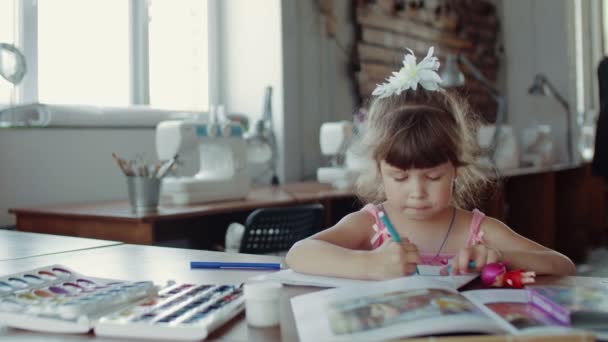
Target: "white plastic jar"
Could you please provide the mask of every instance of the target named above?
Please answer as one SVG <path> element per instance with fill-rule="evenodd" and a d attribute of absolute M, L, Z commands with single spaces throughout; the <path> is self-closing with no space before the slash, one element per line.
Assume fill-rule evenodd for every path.
<path fill-rule="evenodd" d="M 246 308 L 246 318 L 249 325 L 256 327 L 269 327 L 278 325 L 280 320 L 279 313 L 280 310 L 279 301 L 281 294 L 282 284 L 277 282 L 255 282 L 251 283 L 246 283 L 243 288 Z"/>

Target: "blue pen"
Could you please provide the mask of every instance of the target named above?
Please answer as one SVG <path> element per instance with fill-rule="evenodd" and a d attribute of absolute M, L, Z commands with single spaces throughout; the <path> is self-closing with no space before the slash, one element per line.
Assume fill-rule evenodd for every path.
<path fill-rule="evenodd" d="M 379 216 L 381 220 L 391 236 L 394 241 L 398 243 L 402 243 L 400 237 L 393 226 L 392 225 L 390 221 L 386 215 L 383 211 L 379 211 Z M 420 275 L 417 265 L 416 266 L 416 274 Z"/>
<path fill-rule="evenodd" d="M 281 270 L 281 263 L 265 263 L 243 262 L 213 262 L 191 261 L 190 266 L 191 269 L 235 269 L 258 270 Z"/>
<path fill-rule="evenodd" d="M 470 260 L 468 266 L 468 268 L 472 269 L 475 268 L 475 264 L 476 265 L 474 260 Z M 451 273 L 452 267 L 451 263 L 448 267 L 448 273 Z"/>

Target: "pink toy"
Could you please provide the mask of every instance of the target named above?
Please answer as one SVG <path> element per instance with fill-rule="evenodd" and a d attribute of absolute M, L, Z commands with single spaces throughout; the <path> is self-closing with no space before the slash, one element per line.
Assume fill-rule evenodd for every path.
<path fill-rule="evenodd" d="M 519 270 L 508 271 L 505 263 L 499 262 L 486 264 L 481 271 L 481 279 L 484 286 L 493 287 L 500 287 L 523 288 L 526 284 L 535 283 L 535 272 Z"/>

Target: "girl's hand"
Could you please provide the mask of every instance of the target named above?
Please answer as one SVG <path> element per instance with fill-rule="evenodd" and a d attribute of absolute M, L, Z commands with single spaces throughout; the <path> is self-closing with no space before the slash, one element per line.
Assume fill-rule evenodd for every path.
<path fill-rule="evenodd" d="M 466 274 L 473 270 L 479 272 L 486 264 L 500 261 L 502 258 L 502 254 L 497 250 L 489 247 L 483 244 L 478 244 L 461 249 L 457 255 L 454 258 L 452 265 L 452 274 L 456 275 L 461 274 Z M 469 267 L 469 261 L 473 261 L 475 266 L 473 269 Z"/>
<path fill-rule="evenodd" d="M 418 251 L 417 246 L 411 243 L 407 239 L 403 239 L 401 243 L 397 243 L 390 239 L 386 239 L 381 246 L 370 252 L 372 256 L 370 260 L 372 263 L 370 273 L 373 279 L 384 279 L 395 278 L 416 273 L 416 266 L 420 261 L 420 255 Z"/>

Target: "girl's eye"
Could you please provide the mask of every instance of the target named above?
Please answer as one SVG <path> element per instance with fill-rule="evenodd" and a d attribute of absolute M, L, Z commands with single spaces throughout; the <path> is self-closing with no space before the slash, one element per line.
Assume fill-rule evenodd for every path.
<path fill-rule="evenodd" d="M 407 180 L 407 176 L 402 176 L 404 177 L 393 177 L 393 179 L 397 182 L 402 182 L 406 180 Z"/>
<path fill-rule="evenodd" d="M 434 181 L 440 180 L 441 179 L 441 175 L 437 176 L 434 175 L 430 176 L 431 175 L 427 176 L 428 179 Z"/>

